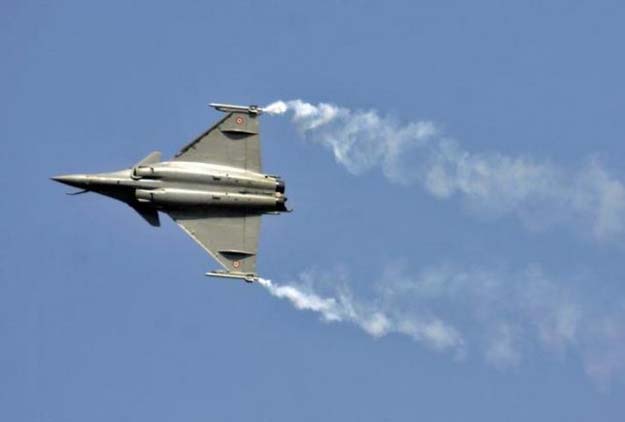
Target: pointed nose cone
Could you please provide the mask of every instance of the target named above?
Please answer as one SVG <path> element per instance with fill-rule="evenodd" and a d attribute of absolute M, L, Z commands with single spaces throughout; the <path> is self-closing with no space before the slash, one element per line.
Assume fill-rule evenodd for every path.
<path fill-rule="evenodd" d="M 53 177 L 50 179 L 70 186 L 84 189 L 88 186 L 89 182 L 87 175 L 78 174 L 76 175 L 62 175 Z"/>

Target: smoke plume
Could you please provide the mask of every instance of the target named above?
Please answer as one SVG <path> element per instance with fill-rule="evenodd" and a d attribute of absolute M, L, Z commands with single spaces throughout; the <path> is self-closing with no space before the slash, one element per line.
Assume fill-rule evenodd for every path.
<path fill-rule="evenodd" d="M 548 352 L 557 360 L 571 354 L 581 360 L 588 375 L 601 386 L 607 386 L 613 376 L 625 373 L 625 306 L 618 304 L 599 308 L 544 274 L 540 267 L 532 266 L 518 272 L 471 269 L 464 270 L 447 266 L 433 267 L 414 274 L 394 266 L 386 269 L 375 284 L 373 299 L 367 300 L 354 294 L 348 289 L 349 279 L 340 273 L 326 274 L 307 272 L 300 274 L 296 281 L 288 284 L 279 284 L 262 278 L 258 282 L 275 297 L 289 301 L 296 309 L 316 312 L 325 323 L 351 323 L 376 339 L 389 335 L 404 335 L 433 350 L 448 353 L 457 360 L 478 356 L 487 363 L 499 369 L 516 367 L 540 350 Z M 324 296 L 317 292 L 329 285 L 329 290 Z"/>
<path fill-rule="evenodd" d="M 553 224 L 565 224 L 583 229 L 597 239 L 619 238 L 625 234 L 625 185 L 603 168 L 598 159 L 588 159 L 578 171 L 570 172 L 552 163 L 523 156 L 510 156 L 496 152 L 476 153 L 463 149 L 458 142 L 444 135 L 434 123 L 427 120 L 403 123 L 390 116 L 384 116 L 374 110 L 354 110 L 327 103 L 312 104 L 300 100 L 276 101 L 263 109 L 270 114 L 290 113 L 294 124 L 302 137 L 323 146 L 332 152 L 336 161 L 353 174 L 360 174 L 378 167 L 390 182 L 408 185 L 418 185 L 438 199 L 462 198 L 471 210 L 484 216 L 496 216 L 508 213 L 515 214 L 527 227 L 538 228 Z"/>
<path fill-rule="evenodd" d="M 301 284 L 295 285 L 278 285 L 267 279 L 259 279 L 259 283 L 269 291 L 275 297 L 288 300 L 294 307 L 300 310 L 308 310 L 319 313 L 324 322 L 348 322 L 354 324 L 373 337 L 378 338 L 393 333 L 405 335 L 438 350 L 444 350 L 455 349 L 459 354 L 462 350 L 463 340 L 455 328 L 434 317 L 418 318 L 413 315 L 400 316 L 392 313 L 390 309 L 364 303 L 353 297 L 350 291 L 344 290 L 330 297 L 321 297 L 311 289 Z M 301 276 L 309 282 L 313 280 L 309 273 Z"/>
<path fill-rule="evenodd" d="M 444 351 L 458 358 L 477 356 L 499 369 L 519 366 L 539 350 L 549 351 L 556 360 L 571 354 L 580 359 L 589 377 L 606 386 L 615 375 L 625 373 L 625 303 L 605 298 L 592 298 L 594 291 L 582 292 L 572 291 L 569 283 L 546 276 L 539 267 L 533 266 L 521 271 L 468 269 L 440 266 L 415 273 L 392 267 L 384 271 L 368 299 L 354 294 L 349 288 L 350 282 L 342 276 L 304 273 L 295 282 L 280 284 L 267 280 L 259 281 L 273 296 L 287 300 L 298 309 L 317 312 L 325 323 L 351 323 L 375 338 L 391 335 L 404 335 L 435 350 Z M 271 114 L 289 114 L 296 129 L 304 139 L 321 145 L 332 153 L 337 162 L 355 175 L 374 170 L 380 171 L 388 181 L 407 186 L 418 186 L 438 199 L 460 198 L 472 212 L 489 218 L 512 213 L 527 227 L 538 228 L 559 224 L 581 229 L 596 239 L 621 239 L 625 233 L 625 184 L 605 169 L 597 159 L 590 158 L 574 172 L 548 161 L 525 156 L 513 156 L 495 152 L 471 152 L 443 133 L 435 123 L 426 120 L 403 123 L 392 116 L 383 115 L 374 110 L 354 110 L 328 103 L 311 104 L 300 100 L 274 102 L 263 110 Z M 332 286 L 321 294 L 319 289 L 327 285 Z"/>

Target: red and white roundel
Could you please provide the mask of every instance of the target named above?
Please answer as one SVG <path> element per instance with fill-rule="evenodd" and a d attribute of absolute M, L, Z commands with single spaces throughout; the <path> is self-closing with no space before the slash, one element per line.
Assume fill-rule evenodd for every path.
<path fill-rule="evenodd" d="M 236 260 L 232 262 L 234 263 L 232 264 L 234 268 L 239 268 L 240 266 L 240 261 Z"/>
<path fill-rule="evenodd" d="M 245 122 L 244 121 L 243 117 L 239 116 L 235 118 L 235 120 L 236 124 L 241 125 Z"/>

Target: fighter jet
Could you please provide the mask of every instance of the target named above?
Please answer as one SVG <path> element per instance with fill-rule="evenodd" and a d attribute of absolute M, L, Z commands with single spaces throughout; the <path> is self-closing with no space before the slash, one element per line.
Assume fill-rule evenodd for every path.
<path fill-rule="evenodd" d="M 226 113 L 225 117 L 184 147 L 170 161 L 161 161 L 161 152 L 155 151 L 129 169 L 106 173 L 53 176 L 52 180 L 83 190 L 72 194 L 95 192 L 124 202 L 131 207 L 152 226 L 160 226 L 159 212 L 166 213 L 195 241 L 224 268 L 206 273 L 210 276 L 242 279 L 250 283 L 259 280 L 256 271 L 256 260 L 261 216 L 265 214 L 276 214 L 287 212 L 284 181 L 280 177 L 262 173 L 259 128 L 259 118 L 263 110 L 257 106 L 240 106 L 224 104 L 209 104 L 217 110 Z"/>

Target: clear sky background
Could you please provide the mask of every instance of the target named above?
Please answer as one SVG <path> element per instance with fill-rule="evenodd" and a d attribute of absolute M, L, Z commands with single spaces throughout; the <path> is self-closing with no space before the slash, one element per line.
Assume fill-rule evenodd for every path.
<path fill-rule="evenodd" d="M 618 1 L 499 2 L 495 1 L 161 2 L 3 1 L 0 5 L 0 192 L 0 419 L 8 421 L 229 421 L 252 420 L 281 421 L 528 420 L 621 421 L 625 412 L 625 215 L 623 158 L 625 153 L 625 55 L 625 7 Z M 258 272 L 280 284 L 308 285 L 321 295 L 335 296 L 338 284 L 366 309 L 397 310 L 410 321 L 440 320 L 453 327 L 462 340 L 453 347 L 437 347 L 423 338 L 395 333 L 372 337 L 351 321 L 327 323 L 315 312 L 298 310 L 258 286 L 203 277 L 217 265 L 166 216 L 160 229 L 151 228 L 127 206 L 97 195 L 64 196 L 69 189 L 47 179 L 56 174 L 107 171 L 129 167 L 155 149 L 169 157 L 220 116 L 206 105 L 212 101 L 260 105 L 299 98 L 314 104 L 325 101 L 352 110 L 374 110 L 398 128 L 417 121 L 433 121 L 443 138 L 453 138 L 468 157 L 483 157 L 487 181 L 498 180 L 501 169 L 532 163 L 561 175 L 547 193 L 509 201 L 510 191 L 521 189 L 515 182 L 502 184 L 496 194 L 477 194 L 465 186 L 446 196 L 420 181 L 408 183 L 389 176 L 386 165 L 371 165 L 354 175 L 316 135 L 300 133 L 289 116 L 263 116 L 263 169 L 285 177 L 292 214 L 264 218 Z M 401 168 L 423 168 L 423 159 L 407 157 Z"/>

